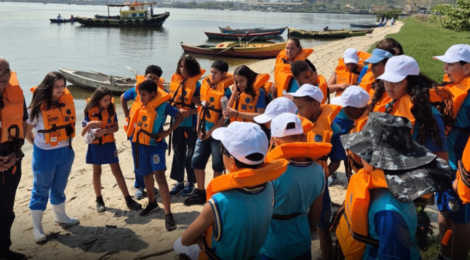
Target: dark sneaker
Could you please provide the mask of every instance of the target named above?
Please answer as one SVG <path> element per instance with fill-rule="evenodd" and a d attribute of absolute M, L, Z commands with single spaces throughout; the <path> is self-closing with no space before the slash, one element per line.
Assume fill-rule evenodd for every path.
<path fill-rule="evenodd" d="M 331 187 L 335 185 L 336 185 L 337 181 L 337 174 L 335 173 L 328 177 L 328 186 Z"/>
<path fill-rule="evenodd" d="M 175 197 L 179 195 L 179 194 L 183 192 L 184 186 L 184 182 L 179 182 L 177 183 L 176 183 L 172 190 L 170 192 L 170 197 Z"/>
<path fill-rule="evenodd" d="M 138 210 L 142 208 L 142 205 L 136 202 L 129 196 L 128 196 L 126 197 L 125 198 L 127 207 L 131 210 Z"/>
<path fill-rule="evenodd" d="M 139 188 L 141 187 L 137 188 L 136 189 L 135 194 L 135 198 L 138 200 L 140 200 L 144 198 L 145 196 L 146 198 L 146 191 L 145 193 L 144 188 Z"/>
<path fill-rule="evenodd" d="M 171 231 L 176 229 L 176 224 L 172 214 L 171 213 L 167 215 L 165 215 L 165 226 L 167 230 L 167 231 Z"/>
<path fill-rule="evenodd" d="M 183 190 L 183 194 L 182 195 L 183 197 L 192 195 L 195 189 L 194 186 L 194 184 L 189 182 L 186 182 L 185 186 Z"/>
<path fill-rule="evenodd" d="M 96 206 L 97 212 L 101 213 L 102 212 L 106 211 L 106 209 L 102 196 L 100 196 L 96 198 Z"/>
<path fill-rule="evenodd" d="M 0 259 L 11 260 L 22 260 L 27 259 L 25 255 L 20 253 L 15 252 L 10 250 L 4 252 L 0 252 Z"/>
<path fill-rule="evenodd" d="M 194 194 L 185 199 L 184 203 L 186 206 L 199 205 L 204 205 L 204 204 L 206 201 L 206 191 L 204 190 L 195 189 Z"/>
<path fill-rule="evenodd" d="M 149 203 L 145 209 L 141 212 L 138 214 L 141 216 L 147 216 L 154 212 L 158 211 L 160 209 L 158 204 L 156 201 L 152 203 Z"/>

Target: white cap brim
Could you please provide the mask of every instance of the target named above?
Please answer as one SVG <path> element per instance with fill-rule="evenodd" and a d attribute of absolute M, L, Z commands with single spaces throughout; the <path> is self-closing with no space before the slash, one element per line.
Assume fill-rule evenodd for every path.
<path fill-rule="evenodd" d="M 344 63 L 346 64 L 351 63 L 358 64 L 358 60 L 351 58 L 344 58 Z"/>
<path fill-rule="evenodd" d="M 395 83 L 399 82 L 406 78 L 406 75 L 397 75 L 385 72 L 385 73 L 378 77 L 378 79 L 379 79 L 390 82 Z"/>
<path fill-rule="evenodd" d="M 184 254 L 190 258 L 192 260 L 197 260 L 197 259 L 199 255 L 199 248 L 197 244 L 187 247 L 188 246 L 183 246 L 181 242 L 181 237 L 180 237 L 174 242 L 173 247 L 173 248 L 177 253 Z"/>
<path fill-rule="evenodd" d="M 273 118 L 269 116 L 265 115 L 267 114 L 262 114 L 260 115 L 259 115 L 255 117 L 254 116 L 254 120 L 256 123 L 263 124 L 264 124 L 272 120 Z"/>
<path fill-rule="evenodd" d="M 228 127 L 220 127 L 213 131 L 212 135 L 211 136 L 216 140 L 223 140 L 225 136 L 225 132 L 227 128 Z"/>
<path fill-rule="evenodd" d="M 440 55 L 442 56 L 434 56 L 433 58 L 441 61 L 447 63 L 455 63 L 460 61 L 453 58 L 448 57 L 444 55 Z"/>
<path fill-rule="evenodd" d="M 333 105 L 337 105 L 343 107 L 344 107 L 344 104 L 342 99 L 341 96 L 337 96 L 339 97 L 335 97 L 331 99 L 331 104 Z"/>

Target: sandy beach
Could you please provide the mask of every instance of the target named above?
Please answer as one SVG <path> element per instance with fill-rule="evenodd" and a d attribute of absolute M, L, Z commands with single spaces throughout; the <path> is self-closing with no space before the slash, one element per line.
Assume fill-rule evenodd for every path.
<path fill-rule="evenodd" d="M 164 214 L 163 209 L 146 217 L 140 217 L 137 211 L 129 211 L 108 165 L 103 167 L 102 179 L 103 195 L 107 209 L 105 213 L 97 213 L 95 207 L 95 196 L 92 185 L 92 166 L 85 164 L 87 146 L 82 137 L 77 135 L 73 142 L 75 160 L 66 191 L 67 196 L 66 207 L 69 216 L 79 218 L 81 224 L 71 227 L 62 227 L 54 223 L 54 216 L 50 204 L 44 213 L 43 224 L 44 229 L 49 238 L 46 244 L 39 245 L 33 242 L 32 219 L 28 206 L 31 195 L 33 179 L 31 168 L 32 151 L 28 150 L 22 164 L 23 169 L 22 178 L 17 191 L 15 209 L 16 217 L 12 230 L 12 249 L 26 254 L 29 259 L 175 259 L 176 254 L 172 249 L 173 243 L 199 214 L 202 206 L 184 206 L 182 197 L 172 198 L 172 209 L 178 228 L 172 232 L 167 232 L 164 226 Z M 399 20 L 395 26 L 375 29 L 372 34 L 335 41 L 316 47 L 309 59 L 314 63 L 319 73 L 329 78 L 344 50 L 350 47 L 366 52 L 372 44 L 382 39 L 388 34 L 397 33 L 403 24 Z M 134 194 L 134 180 L 133 165 L 130 144 L 122 129 L 115 135 L 121 165 L 130 193 Z M 334 203 L 341 204 L 344 200 L 346 180 L 343 167 L 339 169 L 339 184 L 329 190 Z M 274 66 L 274 59 L 260 61 L 249 66 L 255 71 L 273 74 Z M 321 259 L 318 240 L 315 236 L 312 242 L 312 251 L 313 259 Z M 170 189 L 175 182 L 169 178 L 172 154 L 167 159 L 167 176 Z M 212 178 L 211 161 L 206 168 L 206 185 Z M 432 220 L 437 222 L 437 214 L 430 209 Z M 145 207 L 148 199 L 138 201 Z M 124 119 L 122 115 L 119 119 L 121 129 Z M 157 198 L 161 206 L 161 199 Z"/>

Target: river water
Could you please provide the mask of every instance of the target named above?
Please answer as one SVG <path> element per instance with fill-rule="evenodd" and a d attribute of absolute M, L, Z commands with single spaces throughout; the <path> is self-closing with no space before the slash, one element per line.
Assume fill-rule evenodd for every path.
<path fill-rule="evenodd" d="M 376 17 L 369 15 L 329 14 L 307 13 L 292 13 L 191 9 L 156 8 L 154 13 L 171 12 L 162 29 L 92 28 L 83 27 L 78 24 L 51 24 L 48 18 L 54 18 L 60 13 L 64 19 L 71 15 L 78 16 L 92 17 L 96 14 L 107 15 L 107 7 L 102 5 L 98 6 L 0 2 L 0 55 L 8 59 L 13 70 L 17 71 L 21 86 L 25 90 L 40 83 L 48 72 L 62 68 L 68 68 L 78 70 L 94 70 L 108 74 L 132 77 L 132 73 L 126 69 L 126 65 L 143 74 L 147 65 L 154 64 L 161 66 L 163 70 L 163 77 L 169 80 L 176 69 L 176 63 L 183 51 L 179 42 L 199 44 L 208 42 L 204 31 L 218 32 L 218 27 L 232 26 L 232 28 L 263 27 L 269 28 L 286 26 L 304 29 L 320 30 L 326 26 L 337 29 L 348 28 L 350 22 L 373 22 Z M 76 100 L 77 111 L 81 111 L 85 103 L 84 99 L 90 96 L 92 92 L 70 88 Z M 232 69 L 239 65 L 253 63 L 255 60 L 221 58 L 228 62 Z M 196 56 L 202 68 L 210 69 L 210 64 L 219 57 L 211 58 Z M 326 42 L 313 40 L 302 40 L 302 46 L 307 47 L 317 46 Z M 27 104 L 31 101 L 32 94 L 28 91 L 24 91 Z M 111 15 L 118 15 L 119 8 L 111 8 Z M 286 41 L 287 32 L 276 41 Z"/>

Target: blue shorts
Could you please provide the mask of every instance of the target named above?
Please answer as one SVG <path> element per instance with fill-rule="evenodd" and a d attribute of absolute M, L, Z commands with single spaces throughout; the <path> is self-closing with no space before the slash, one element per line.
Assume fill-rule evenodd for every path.
<path fill-rule="evenodd" d="M 166 149 L 159 147 L 150 146 L 146 145 L 139 145 L 139 165 L 138 174 L 143 176 L 147 176 L 151 174 L 155 171 L 162 170 L 166 170 L 166 160 L 165 153 Z"/>
<path fill-rule="evenodd" d="M 86 156 L 86 163 L 89 164 L 97 165 L 110 164 L 119 163 L 118 154 L 115 142 L 109 142 L 111 143 L 106 143 L 100 146 L 99 144 L 89 144 Z"/>
<path fill-rule="evenodd" d="M 323 195 L 322 210 L 320 219 L 318 224 L 317 227 L 324 230 L 328 230 L 330 226 L 331 212 L 331 199 L 330 197 L 328 185 L 326 185 Z"/>
<path fill-rule="evenodd" d="M 220 149 L 220 141 L 213 139 L 211 136 L 208 140 L 202 141 L 198 138 L 196 142 L 195 150 L 193 155 L 192 162 L 192 167 L 195 169 L 201 169 L 201 170 L 205 169 L 210 156 L 212 155 L 212 169 L 216 172 L 222 172 L 224 169 L 223 158 Z"/>
<path fill-rule="evenodd" d="M 312 255 L 311 250 L 310 248 L 308 251 L 303 254 L 292 259 L 293 260 L 310 260 L 312 259 Z M 276 259 L 268 257 L 268 256 L 261 254 L 261 260 L 276 260 Z"/>
<path fill-rule="evenodd" d="M 470 223 L 470 204 L 463 204 L 460 198 L 453 189 L 449 189 L 443 192 L 436 192 L 436 203 L 438 208 L 442 215 L 451 217 L 452 221 L 457 223 L 464 224 Z"/>

